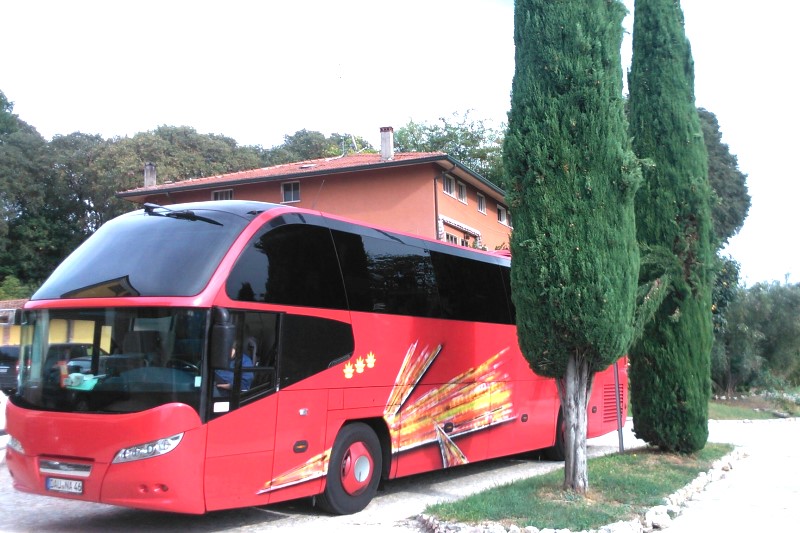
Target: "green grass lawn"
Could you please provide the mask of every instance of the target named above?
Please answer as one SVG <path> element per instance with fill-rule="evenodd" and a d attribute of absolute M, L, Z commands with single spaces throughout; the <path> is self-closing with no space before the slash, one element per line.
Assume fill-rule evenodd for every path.
<path fill-rule="evenodd" d="M 615 454 L 589 460 L 589 492 L 585 498 L 563 490 L 563 469 L 491 489 L 458 501 L 430 506 L 425 512 L 442 520 L 468 523 L 499 522 L 505 525 L 515 524 L 520 527 L 531 526 L 556 529 L 567 528 L 573 531 L 596 528 L 621 520 L 630 520 L 653 506 L 662 504 L 664 498 L 691 482 L 701 472 L 709 470 L 713 462 L 731 451 L 733 446 L 720 444 L 709 444 L 697 454 L 686 455 L 662 453 L 656 450 L 646 449 L 634 450 L 621 454 Z"/>
<path fill-rule="evenodd" d="M 709 412 L 708 416 L 710 420 L 755 420 L 776 418 L 771 411 L 758 408 L 757 412 L 753 407 L 724 402 L 715 402 L 713 401 L 709 403 Z"/>

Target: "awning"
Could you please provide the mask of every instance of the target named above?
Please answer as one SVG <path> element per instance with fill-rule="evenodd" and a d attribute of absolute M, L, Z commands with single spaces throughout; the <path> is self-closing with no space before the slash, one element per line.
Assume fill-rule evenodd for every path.
<path fill-rule="evenodd" d="M 446 216 L 440 214 L 439 218 L 441 222 L 459 230 L 463 232 L 471 235 L 475 237 L 480 237 L 481 235 L 480 230 L 471 227 L 467 225 Z"/>

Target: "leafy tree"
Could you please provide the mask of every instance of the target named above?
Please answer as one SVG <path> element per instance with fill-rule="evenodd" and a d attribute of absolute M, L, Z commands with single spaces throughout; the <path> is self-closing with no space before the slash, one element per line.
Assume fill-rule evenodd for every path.
<path fill-rule="evenodd" d="M 518 0 L 515 5 L 516 68 L 512 88 L 512 102 L 504 148 L 507 199 L 516 216 L 512 239 L 512 295 L 516 308 L 519 343 L 525 357 L 536 373 L 556 378 L 565 424 L 565 487 L 582 494 L 587 490 L 586 449 L 586 410 L 594 372 L 605 368 L 625 353 L 634 335 L 634 315 L 639 259 L 635 233 L 633 199 L 641 177 L 628 140 L 623 107 L 620 49 L 625 8 L 620 1 L 555 2 L 551 0 Z"/>
<path fill-rule="evenodd" d="M 738 388 L 750 386 L 761 370 L 763 360 L 758 354 L 757 346 L 762 334 L 746 323 L 746 290 L 739 286 L 739 263 L 729 258 L 719 259 L 712 299 L 712 318 L 714 330 L 714 341 L 711 357 L 711 372 L 712 384 L 717 392 L 732 395 Z"/>
<path fill-rule="evenodd" d="M 97 163 L 110 143 L 98 135 L 90 135 L 77 132 L 66 136 L 55 135 L 47 148 L 51 158 L 51 171 L 57 181 L 65 185 L 66 199 L 70 201 L 71 219 L 75 225 L 75 234 L 72 244 L 77 245 L 102 225 L 107 219 L 103 214 L 110 199 L 116 191 L 108 189 L 99 172 L 100 167 Z"/>
<path fill-rule="evenodd" d="M 715 334 L 724 332 L 727 328 L 727 321 L 726 312 L 731 303 L 738 297 L 739 291 L 739 286 L 740 264 L 731 258 L 717 258 L 714 286 L 712 293 L 712 321 Z"/>
<path fill-rule="evenodd" d="M 763 375 L 766 369 L 763 358 L 760 354 L 759 345 L 763 338 L 763 333 L 750 323 L 747 316 L 747 296 L 745 288 L 737 287 L 735 298 L 730 303 L 726 318 L 728 325 L 724 330 L 716 334 L 712 352 L 712 363 L 711 367 L 712 383 L 717 392 L 730 396 L 743 389 L 748 389 Z"/>
<path fill-rule="evenodd" d="M 486 125 L 485 121 L 472 119 L 469 110 L 461 116 L 453 112 L 452 118 L 440 117 L 437 123 L 417 123 L 412 120 L 395 132 L 395 149 L 400 152 L 444 152 L 468 166 L 496 185 L 501 186 L 503 169 L 502 153 L 503 133 Z"/>
<path fill-rule="evenodd" d="M 208 176 L 262 167 L 265 151 L 259 147 L 239 146 L 235 140 L 221 135 L 201 134 L 189 127 L 162 126 L 153 131 L 140 133 L 130 137 L 111 139 L 99 147 L 89 170 L 93 176 L 92 220 L 99 225 L 118 215 L 136 208 L 132 203 L 115 198 L 115 193 L 143 186 L 143 170 L 146 163 L 151 162 L 156 165 L 158 182 L 180 181 L 185 179 Z"/>
<path fill-rule="evenodd" d="M 16 199 L 12 191 L 13 177 L 4 166 L 9 164 L 9 160 L 13 157 L 9 148 L 10 135 L 18 129 L 18 119 L 13 113 L 13 103 L 9 102 L 4 93 L 0 90 L 0 254 L 6 247 L 6 242 L 8 231 L 8 221 L 14 216 Z"/>
<path fill-rule="evenodd" d="M 13 109 L 13 103 L 9 102 L 4 93 L 0 90 L 0 135 L 8 134 L 12 132 L 16 129 L 16 121 L 15 117 L 12 113 Z"/>
<path fill-rule="evenodd" d="M 717 331 L 712 360 L 712 376 L 714 385 L 719 392 L 731 394 L 739 390 L 746 390 L 752 387 L 781 388 L 800 385 L 800 322 L 797 318 L 800 314 L 800 284 L 761 283 L 749 288 L 737 287 L 725 313 L 725 329 Z"/>
<path fill-rule="evenodd" d="M 349 134 L 334 133 L 329 137 L 325 137 L 323 133 L 303 129 L 292 135 L 285 135 L 283 144 L 266 150 L 263 157 L 263 162 L 267 166 L 324 158 L 334 157 L 366 151 L 374 152 L 372 146 L 362 138 Z"/>
<path fill-rule="evenodd" d="M 0 300 L 9 300 L 30 298 L 34 291 L 32 287 L 22 284 L 19 279 L 14 276 L 8 276 L 0 282 Z"/>
<path fill-rule="evenodd" d="M 58 202 L 60 189 L 40 178 L 48 172 L 46 142 L 36 130 L 11 113 L 10 103 L 4 111 L 0 112 L 3 116 L 4 130 L 0 135 L 0 280 L 12 274 L 24 282 L 40 279 L 41 271 L 46 269 L 55 244 L 48 225 L 41 222 L 44 213 L 51 201 Z M 36 254 L 41 254 L 41 259 L 35 259 Z"/>
<path fill-rule="evenodd" d="M 118 168 L 123 172 L 134 172 L 139 178 L 142 174 L 145 163 L 152 162 L 156 164 L 159 181 L 178 181 L 190 178 L 203 177 L 261 167 L 261 149 L 256 147 L 239 147 L 235 140 L 224 136 L 212 134 L 201 134 L 191 127 L 162 126 L 151 132 L 139 133 L 130 138 L 114 139 L 113 144 L 119 144 L 117 158 L 124 165 Z"/>
<path fill-rule="evenodd" d="M 800 284 L 784 285 L 774 282 L 757 284 L 748 290 L 743 302 L 746 307 L 746 324 L 752 329 L 761 333 L 758 344 L 758 353 L 764 360 L 771 374 L 780 381 L 793 385 L 800 385 L 800 318 Z"/>
<path fill-rule="evenodd" d="M 746 183 L 747 175 L 741 172 L 738 167 L 737 157 L 730 153 L 728 145 L 722 142 L 722 135 L 717 118 L 713 113 L 703 108 L 699 108 L 698 113 L 702 128 L 704 141 L 708 155 L 708 179 L 713 192 L 711 200 L 712 214 L 716 239 L 718 244 L 726 243 L 731 237 L 737 234 L 743 225 L 751 204 L 751 200 Z"/>
<path fill-rule="evenodd" d="M 17 211 L 8 223 L 8 245 L 2 258 L 2 263 L 6 269 L 26 283 L 37 284 L 45 279 L 58 263 L 88 235 L 82 215 L 83 205 L 73 188 L 74 182 L 69 181 L 54 157 L 54 153 L 33 129 L 20 128 L 19 132 L 26 135 L 28 143 L 17 145 L 23 149 L 19 152 L 36 158 L 30 160 L 32 166 L 27 174 L 16 174 L 13 179 L 20 188 L 17 198 Z"/>
<path fill-rule="evenodd" d="M 362 138 L 362 137 L 351 134 L 346 134 L 332 133 L 328 140 L 340 149 L 337 155 L 345 155 L 353 153 L 369 152 L 375 152 L 371 144 Z"/>
<path fill-rule="evenodd" d="M 339 151 L 338 147 L 329 142 L 323 134 L 315 131 L 311 132 L 304 129 L 293 134 L 285 136 L 284 148 L 295 158 L 299 160 L 305 160 L 328 157 L 339 155 Z"/>
<path fill-rule="evenodd" d="M 629 76 L 630 100 L 630 124 L 634 149 L 639 157 L 650 162 L 645 166 L 643 185 L 636 196 L 636 220 L 638 240 L 664 258 L 660 265 L 662 282 L 669 288 L 668 294 L 630 353 L 630 372 L 635 434 L 641 439 L 669 451 L 692 452 L 704 447 L 708 436 L 707 413 L 710 390 L 710 356 L 712 341 L 711 308 L 711 288 L 713 255 L 707 156 L 694 100 L 693 60 L 683 26 L 683 15 L 679 4 L 673 0 L 637 0 L 635 6 L 632 67 Z M 655 273 L 652 266 L 641 270 L 642 282 L 650 281 Z"/>
<path fill-rule="evenodd" d="M 14 134 L 15 142 L 6 143 L 5 165 L 0 164 L 6 174 L 13 177 L 15 204 L 13 215 L 7 219 L 8 229 L 5 253 L 2 257 L 3 273 L 15 275 L 25 283 L 37 284 L 45 279 L 60 261 L 104 222 L 112 216 L 134 207 L 129 203 L 114 213 L 107 213 L 109 203 L 114 201 L 114 194 L 121 188 L 118 180 L 104 180 L 99 163 L 109 143 L 98 136 L 76 133 L 65 136 L 56 136 L 49 144 L 33 129 L 26 125 Z"/>

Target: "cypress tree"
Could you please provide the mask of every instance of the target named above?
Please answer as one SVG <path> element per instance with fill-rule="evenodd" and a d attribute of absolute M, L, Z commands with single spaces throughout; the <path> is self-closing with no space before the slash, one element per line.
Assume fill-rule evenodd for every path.
<path fill-rule="evenodd" d="M 668 289 L 667 295 L 630 353 L 631 400 L 634 414 L 634 432 L 640 438 L 665 450 L 689 453 L 703 448 L 708 436 L 707 418 L 710 393 L 710 356 L 712 341 L 711 307 L 712 225 L 710 217 L 707 155 L 700 123 L 694 101 L 694 70 L 690 47 L 684 31 L 682 10 L 677 0 L 636 0 L 634 21 L 632 66 L 629 74 L 630 106 L 629 118 L 634 150 L 640 158 L 649 162 L 644 168 L 644 181 L 636 197 L 637 236 L 641 243 L 670 259 L 661 266 Z M 640 282 L 647 283 L 657 274 L 643 267 Z"/>
<path fill-rule="evenodd" d="M 605 368 L 626 352 L 632 339 L 639 256 L 635 235 L 633 200 L 641 176 L 629 144 L 622 97 L 622 75 L 620 53 L 625 6 L 614 0 L 518 0 L 515 5 L 515 69 L 508 129 L 504 144 L 507 200 L 514 213 L 514 228 L 511 239 L 512 261 L 512 296 L 516 308 L 519 345 L 534 372 L 556 378 L 565 424 L 565 487 L 583 494 L 589 485 L 586 470 L 586 408 L 594 372 Z"/>

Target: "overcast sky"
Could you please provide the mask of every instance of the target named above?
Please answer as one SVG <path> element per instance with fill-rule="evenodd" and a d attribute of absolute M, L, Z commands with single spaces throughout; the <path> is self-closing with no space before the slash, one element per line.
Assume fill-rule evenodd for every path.
<path fill-rule="evenodd" d="M 77 131 L 112 137 L 152 130 L 161 125 L 192 126 L 202 133 L 223 134 L 244 145 L 276 146 L 288 135 L 302 129 L 360 135 L 378 147 L 380 126 L 401 127 L 412 119 L 420 123 L 472 109 L 472 116 L 497 124 L 505 123 L 514 68 L 513 0 L 341 0 L 243 1 L 172 0 L 66 1 L 4 0 L 0 60 L 0 88 L 14 104 L 14 112 L 48 138 Z M 792 0 L 681 0 L 695 62 L 697 103 L 718 116 L 724 141 L 738 157 L 740 169 L 747 174 L 753 204 L 742 232 L 732 240 L 728 252 L 742 264 L 743 279 L 748 285 L 767 280 L 800 282 L 800 250 L 794 238 L 800 226 L 798 165 L 794 165 L 799 117 L 795 68 L 800 50 L 796 25 L 800 4 Z M 630 40 L 623 49 L 623 62 L 630 61 Z"/>

